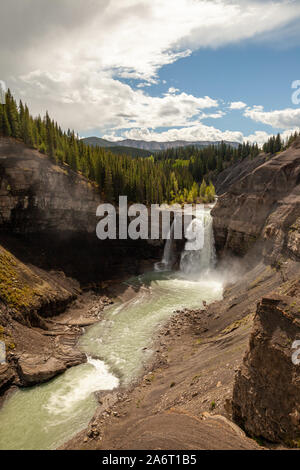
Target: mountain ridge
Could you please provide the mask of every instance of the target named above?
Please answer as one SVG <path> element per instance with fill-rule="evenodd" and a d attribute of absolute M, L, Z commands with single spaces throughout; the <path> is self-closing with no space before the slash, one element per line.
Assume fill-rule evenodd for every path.
<path fill-rule="evenodd" d="M 106 148 L 121 147 L 126 147 L 137 148 L 142 150 L 153 151 L 159 151 L 179 147 L 185 147 L 189 146 L 204 147 L 210 145 L 219 145 L 222 141 L 210 141 L 206 140 L 202 141 L 192 141 L 180 140 L 159 142 L 157 141 L 150 141 L 130 139 L 126 139 L 119 141 L 114 142 L 94 136 L 81 139 L 87 144 Z M 223 141 L 227 144 L 237 147 L 240 142 Z"/>

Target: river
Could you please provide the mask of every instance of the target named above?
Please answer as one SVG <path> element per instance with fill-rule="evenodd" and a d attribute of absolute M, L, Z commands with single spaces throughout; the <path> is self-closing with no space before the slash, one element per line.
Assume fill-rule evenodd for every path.
<path fill-rule="evenodd" d="M 18 390 L 5 401 L 0 411 L 0 449 L 55 449 L 78 432 L 87 426 L 97 407 L 95 392 L 101 390 L 113 390 L 121 384 L 127 385 L 142 373 L 144 365 L 152 355 L 153 340 L 161 325 L 165 323 L 175 311 L 183 307 L 199 308 L 204 300 L 208 303 L 222 298 L 223 285 L 215 274 L 214 269 L 215 258 L 211 216 L 207 209 L 204 218 L 205 230 L 204 247 L 197 252 L 191 253 L 184 251 L 181 258 L 181 270 L 177 272 L 158 270 L 127 280 L 126 284 L 134 288 L 136 293 L 130 300 L 121 303 L 117 301 L 113 306 L 105 310 L 101 321 L 87 329 L 79 341 L 80 348 L 87 354 L 88 362 L 70 369 L 63 374 L 44 384 L 30 388 Z M 167 243 L 167 250 L 172 250 L 172 243 Z M 169 253 L 164 253 L 164 259 L 168 259 Z"/>

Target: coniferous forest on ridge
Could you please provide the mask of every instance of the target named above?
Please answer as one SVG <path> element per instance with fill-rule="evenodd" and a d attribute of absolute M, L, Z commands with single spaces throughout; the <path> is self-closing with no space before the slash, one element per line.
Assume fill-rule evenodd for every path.
<path fill-rule="evenodd" d="M 27 105 L 16 101 L 8 89 L 5 98 L 5 104 L 0 104 L 0 135 L 4 136 L 13 137 L 49 156 L 55 163 L 69 166 L 73 171 L 78 172 L 96 184 L 104 200 L 114 202 L 118 200 L 119 195 L 127 195 L 130 202 L 138 202 L 147 204 L 156 203 L 212 202 L 216 193 L 212 181 L 219 173 L 232 164 L 249 157 L 254 158 L 261 152 L 256 144 L 244 143 L 233 146 L 224 142 L 218 145 L 211 145 L 201 148 L 193 146 L 173 148 L 157 152 L 148 157 L 134 157 L 124 154 L 116 155 L 107 149 L 87 145 L 72 131 L 65 132 L 46 112 L 45 117 L 32 117 Z M 272 137 L 263 145 L 263 152 L 274 154 L 282 150 L 293 142 L 298 134 L 292 135 L 285 144 L 278 133 L 277 137 Z"/>

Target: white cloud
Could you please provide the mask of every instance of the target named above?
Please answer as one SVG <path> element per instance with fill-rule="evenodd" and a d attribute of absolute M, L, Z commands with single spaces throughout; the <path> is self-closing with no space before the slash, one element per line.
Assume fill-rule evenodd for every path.
<path fill-rule="evenodd" d="M 272 126 L 273 128 L 286 129 L 294 128 L 300 125 L 300 109 L 287 108 L 282 110 L 264 111 L 263 106 L 256 106 L 252 108 L 247 108 L 244 113 L 244 116 L 248 117 L 257 122 Z"/>
<path fill-rule="evenodd" d="M 273 134 L 268 134 L 267 132 L 263 131 L 256 131 L 255 133 L 244 137 L 244 142 L 257 143 L 260 148 Z"/>
<path fill-rule="evenodd" d="M 240 1 L 232 0 L 220 0 L 222 1 L 200 2 L 194 2 L 201 7 L 200 18 L 203 18 L 191 33 L 181 42 L 192 49 L 202 47 L 217 47 L 247 39 L 255 38 L 255 40 L 259 40 L 260 35 L 265 39 L 267 34 L 275 30 L 277 31 L 290 22 L 299 18 L 300 10 L 299 2 L 295 0 L 272 1 L 264 0 L 260 1 L 244 0 Z"/>
<path fill-rule="evenodd" d="M 171 86 L 168 90 L 168 93 L 171 94 L 175 94 L 175 93 L 180 91 L 179 89 L 172 87 Z"/>
<path fill-rule="evenodd" d="M 241 132 L 229 131 L 222 131 L 211 126 L 207 126 L 201 123 L 197 123 L 197 124 L 182 128 L 175 128 L 169 129 L 163 132 L 158 132 L 145 128 L 132 129 L 122 132 L 122 137 L 117 137 L 114 133 L 105 135 L 104 138 L 110 140 L 121 140 L 124 138 L 150 141 L 152 140 L 161 142 L 166 141 L 185 140 L 190 142 L 199 140 L 214 141 L 219 141 L 224 140 L 242 142 L 243 140 L 243 136 Z"/>
<path fill-rule="evenodd" d="M 240 131 L 229 131 L 231 130 L 221 131 L 211 126 L 207 126 L 201 123 L 195 125 L 183 128 L 175 128 L 162 132 L 158 132 L 145 128 L 132 129 L 122 132 L 122 136 L 118 136 L 114 133 L 109 133 L 103 136 L 106 140 L 117 141 L 127 139 L 164 142 L 165 141 L 185 140 L 191 142 L 200 140 L 209 141 L 219 141 L 223 140 L 242 143 L 243 142 L 257 143 L 260 148 L 275 133 L 268 133 L 264 131 L 258 131 L 245 137 Z M 289 129 L 281 133 L 282 140 L 287 140 L 295 131 L 300 132 L 300 127 Z"/>
<path fill-rule="evenodd" d="M 119 76 L 155 80 L 159 68 L 175 61 L 202 47 L 217 47 L 258 36 L 279 28 L 300 17 L 300 7 L 299 2 L 287 0 L 283 1 L 231 0 L 183 0 L 175 2 L 171 0 L 100 0 L 64 0 L 49 2 L 45 0 L 11 0 L 1 5 L 0 32 L 0 49 L 4 59 L 3 68 L 17 71 L 21 66 L 25 73 L 38 69 L 45 71 L 58 66 L 64 69 L 74 69 L 82 64 L 94 70 L 114 70 Z"/>
<path fill-rule="evenodd" d="M 201 120 L 210 118 L 211 119 L 219 119 L 226 115 L 227 114 L 223 111 L 220 110 L 214 113 L 202 113 L 199 117 Z"/>
<path fill-rule="evenodd" d="M 26 76 L 22 76 L 24 86 L 20 93 L 26 92 L 24 97 L 33 96 L 30 101 L 34 112 L 38 112 L 40 100 L 45 100 L 49 113 L 54 116 L 56 120 L 68 127 L 73 127 L 83 132 L 94 128 L 103 129 L 113 128 L 115 129 L 143 127 L 151 128 L 177 126 L 186 126 L 194 121 L 208 117 L 218 118 L 223 115 L 222 111 L 204 114 L 203 110 L 218 107 L 218 101 L 207 96 L 197 97 L 183 92 L 175 94 L 173 89 L 162 96 L 155 97 L 147 95 L 142 89 L 134 90 L 128 85 L 111 77 L 109 73 L 102 74 L 100 78 L 97 73 L 82 73 L 80 77 L 72 74 L 46 73 L 36 71 Z"/>
<path fill-rule="evenodd" d="M 137 87 L 138 88 L 142 88 L 151 86 L 151 83 L 149 82 L 142 82 L 138 84 Z"/>
<path fill-rule="evenodd" d="M 258 39 L 267 33 L 275 31 L 300 18 L 300 2 L 272 0 L 183 0 L 179 1 L 169 0 L 90 0 L 61 0 L 57 1 L 35 0 L 11 0 L 1 5 L 0 36 L 1 77 L 20 96 L 26 100 L 35 113 L 44 113 L 46 109 L 66 128 L 73 127 L 82 133 L 90 129 L 96 129 L 101 133 L 108 129 L 171 127 L 191 126 L 190 133 L 196 132 L 196 128 L 215 134 L 219 130 L 194 123 L 206 117 L 217 118 L 222 116 L 222 111 L 205 115 L 202 110 L 218 105 L 211 97 L 190 95 L 171 87 L 166 95 L 154 97 L 147 95 L 143 89 L 159 80 L 158 73 L 161 67 L 188 56 L 195 50 L 205 47 L 213 48 L 239 42 L 246 39 Z M 140 83 L 137 90 L 121 82 L 120 78 L 139 79 Z"/>
<path fill-rule="evenodd" d="M 244 137 L 244 142 L 256 143 L 261 147 L 268 139 L 274 135 L 274 133 L 268 133 L 264 131 L 256 131 L 255 133 Z M 298 127 L 299 128 L 294 128 L 285 130 L 285 131 L 280 134 L 282 138 L 284 141 L 290 137 L 295 131 L 299 132 L 300 128 Z"/>
<path fill-rule="evenodd" d="M 247 106 L 246 103 L 245 103 L 241 101 L 237 101 L 235 102 L 231 102 L 229 108 L 235 110 L 239 110 L 245 108 Z"/>

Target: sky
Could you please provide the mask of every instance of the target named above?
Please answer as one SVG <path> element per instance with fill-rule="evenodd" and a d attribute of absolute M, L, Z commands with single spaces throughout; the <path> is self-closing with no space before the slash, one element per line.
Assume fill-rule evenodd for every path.
<path fill-rule="evenodd" d="M 65 129 L 72 128 L 81 136 L 97 136 L 116 141 L 126 138 L 163 141 L 182 140 L 213 140 L 248 141 L 262 143 L 271 135 L 279 132 L 285 137 L 300 127 L 300 0 L 50 0 L 11 0 L 0 5 L 0 78 L 11 90 L 16 98 L 25 101 L 34 115 L 48 113 Z"/>

